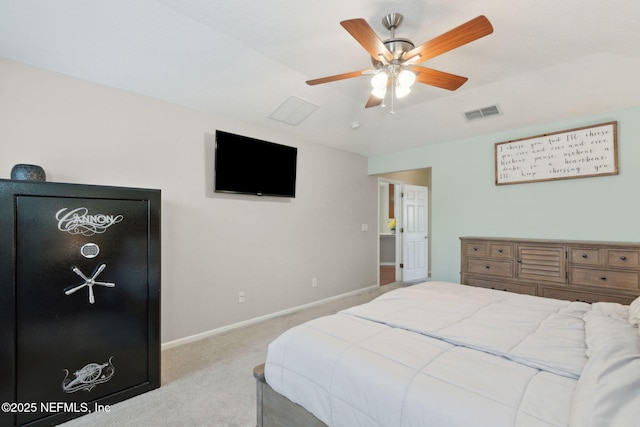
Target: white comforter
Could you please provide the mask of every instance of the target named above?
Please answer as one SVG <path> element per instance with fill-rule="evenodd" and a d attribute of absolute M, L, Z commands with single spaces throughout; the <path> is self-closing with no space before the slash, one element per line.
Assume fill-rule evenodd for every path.
<path fill-rule="evenodd" d="M 438 338 L 450 343 L 468 347 L 508 358 L 530 366 L 577 379 L 587 359 L 583 316 L 590 308 L 589 304 L 581 302 L 571 302 L 552 299 L 534 298 L 530 296 L 442 282 L 431 282 L 423 285 L 409 287 L 385 294 L 370 303 L 346 310 L 343 313 Z"/>
<path fill-rule="evenodd" d="M 265 370 L 266 382 L 276 391 L 304 407 L 329 426 L 437 426 L 554 426 L 611 425 L 596 422 L 611 415 L 611 407 L 602 403 L 601 387 L 596 386 L 610 355 L 608 350 L 593 363 L 586 355 L 598 339 L 593 336 L 612 336 L 608 323 L 604 328 L 600 318 L 611 319 L 613 310 L 591 315 L 592 305 L 540 298 L 438 282 L 428 282 L 388 293 L 367 304 L 309 322 L 287 331 L 270 345 Z M 640 403 L 625 405 L 627 412 L 619 421 L 621 426 L 640 411 Z M 586 330 L 589 340 L 585 341 L 585 320 L 596 325 Z M 625 371 L 627 375 L 637 364 L 630 363 Z M 615 305 L 622 319 L 624 306 Z M 618 378 L 614 376 L 610 387 L 614 389 Z M 591 373 L 576 380 L 583 370 Z M 620 351 L 626 356 L 630 351 L 626 348 Z M 602 409 L 594 413 L 596 403 Z M 640 378 L 640 371 L 635 371 L 635 378 Z M 631 389 L 639 382 L 630 382 Z"/>

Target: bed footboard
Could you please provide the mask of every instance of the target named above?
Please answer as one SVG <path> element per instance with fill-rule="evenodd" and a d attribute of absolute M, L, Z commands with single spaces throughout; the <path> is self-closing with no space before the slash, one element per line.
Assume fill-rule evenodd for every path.
<path fill-rule="evenodd" d="M 254 368 L 253 374 L 256 379 L 257 391 L 257 427 L 297 427 L 301 426 L 316 427 L 327 427 L 327 425 L 320 421 L 312 414 L 299 405 L 293 402 L 276 392 L 266 383 L 264 373 L 264 364 L 260 364 Z"/>

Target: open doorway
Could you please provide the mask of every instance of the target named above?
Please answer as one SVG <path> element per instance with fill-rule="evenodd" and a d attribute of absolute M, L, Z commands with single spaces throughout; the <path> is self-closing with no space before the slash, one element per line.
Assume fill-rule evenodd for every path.
<path fill-rule="evenodd" d="M 414 263 L 421 264 L 424 270 L 421 279 L 430 277 L 430 240 L 426 237 L 431 235 L 430 207 L 431 191 L 431 168 L 425 168 L 377 175 L 379 179 L 378 228 L 379 237 L 378 242 L 378 257 L 379 261 L 378 276 L 378 283 L 382 285 L 395 282 L 415 280 L 408 271 L 406 271 L 408 280 L 404 280 L 405 267 L 414 267 Z M 409 222 L 412 216 L 407 216 L 407 212 L 410 213 L 413 206 L 407 207 L 406 200 L 402 200 L 401 195 L 403 187 L 411 190 L 410 194 L 415 194 L 413 190 L 424 187 L 426 200 L 424 200 L 426 211 L 422 214 L 426 223 L 422 228 L 422 249 L 425 259 L 418 259 L 412 251 L 412 243 L 409 238 L 403 239 L 411 233 L 401 233 L 410 229 L 408 228 L 403 229 L 404 224 L 410 227 Z M 403 203 L 405 211 L 403 214 Z"/>
<path fill-rule="evenodd" d="M 398 253 L 401 254 L 401 243 L 398 232 L 399 227 L 402 223 L 400 199 L 402 186 L 402 182 L 391 180 L 384 178 L 379 178 L 378 207 L 378 230 L 379 240 L 378 244 L 379 260 L 379 284 L 383 285 L 395 282 L 401 280 L 402 274 Z"/>

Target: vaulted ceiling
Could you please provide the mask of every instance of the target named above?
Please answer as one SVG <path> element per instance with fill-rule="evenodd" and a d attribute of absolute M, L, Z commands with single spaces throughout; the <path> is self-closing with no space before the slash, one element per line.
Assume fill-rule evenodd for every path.
<path fill-rule="evenodd" d="M 0 0 L 0 57 L 155 98 L 288 134 L 296 138 L 369 156 L 606 111 L 640 104 L 640 2 L 636 0 L 534 0 L 513 1 L 419 0 L 392 1 L 380 0 L 233 0 L 121 0 L 99 1 L 73 0 Z M 307 86 L 305 80 L 372 67 L 369 54 L 339 25 L 339 21 L 363 17 L 383 40 L 390 35 L 380 21 L 390 12 L 401 12 L 405 19 L 395 35 L 421 44 L 479 15 L 485 15 L 493 25 L 494 33 L 428 61 L 426 66 L 469 78 L 457 92 L 417 84 L 408 96 L 385 107 L 364 109 L 371 88 L 368 76 L 315 86 Z M 295 126 L 269 118 L 290 96 L 318 106 L 307 118 Z M 465 111 L 498 105 L 501 115 L 468 122 Z"/>

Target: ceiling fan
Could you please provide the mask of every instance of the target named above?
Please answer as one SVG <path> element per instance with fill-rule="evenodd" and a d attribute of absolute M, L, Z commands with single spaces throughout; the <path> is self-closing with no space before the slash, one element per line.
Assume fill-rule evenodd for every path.
<path fill-rule="evenodd" d="M 454 91 L 466 82 L 468 78 L 416 65 L 492 33 L 493 27 L 486 17 L 481 15 L 417 47 L 408 39 L 395 37 L 395 31 L 403 21 L 403 16 L 398 13 L 391 13 L 384 17 L 382 22 L 386 29 L 390 31 L 390 38 L 382 41 L 366 21 L 360 18 L 339 22 L 371 56 L 374 68 L 356 71 L 306 81 L 307 85 L 317 85 L 367 75 L 373 75 L 371 82 L 373 90 L 364 108 L 369 108 L 383 104 L 386 93 L 391 91 L 391 100 L 402 97 L 409 93 L 411 85 L 416 82 Z"/>

